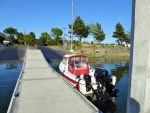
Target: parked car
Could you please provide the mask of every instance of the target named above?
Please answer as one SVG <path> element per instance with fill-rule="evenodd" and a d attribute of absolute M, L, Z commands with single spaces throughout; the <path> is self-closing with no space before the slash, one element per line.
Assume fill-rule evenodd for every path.
<path fill-rule="evenodd" d="M 42 42 L 40 42 L 40 46 L 46 46 L 48 45 Z"/>
<path fill-rule="evenodd" d="M 3 43 L 3 45 L 8 46 L 13 46 L 14 45 L 12 41 L 13 40 L 4 40 Z"/>

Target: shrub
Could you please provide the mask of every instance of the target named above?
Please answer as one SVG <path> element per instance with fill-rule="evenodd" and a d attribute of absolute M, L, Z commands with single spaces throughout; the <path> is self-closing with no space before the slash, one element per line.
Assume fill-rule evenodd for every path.
<path fill-rule="evenodd" d="M 84 50 L 79 51 L 83 54 L 84 52 Z"/>

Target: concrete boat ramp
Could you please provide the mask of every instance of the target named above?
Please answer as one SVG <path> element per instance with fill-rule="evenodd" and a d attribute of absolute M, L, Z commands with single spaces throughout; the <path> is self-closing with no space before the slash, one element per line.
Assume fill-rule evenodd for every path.
<path fill-rule="evenodd" d="M 100 113 L 100 111 L 83 96 L 68 83 L 54 70 L 52 69 L 45 59 L 41 51 L 42 50 L 27 50 L 26 53 L 24 62 L 22 70 L 19 77 L 8 109 L 7 113 Z"/>

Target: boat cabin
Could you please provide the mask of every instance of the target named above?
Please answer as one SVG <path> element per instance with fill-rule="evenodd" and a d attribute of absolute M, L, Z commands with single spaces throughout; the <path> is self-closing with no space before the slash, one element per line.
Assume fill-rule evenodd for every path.
<path fill-rule="evenodd" d="M 65 55 L 63 59 L 63 64 L 66 65 L 66 69 L 71 73 L 76 75 L 79 76 L 83 74 L 89 74 L 89 66 L 88 57 L 83 55 L 78 54 L 74 54 L 72 55 Z"/>

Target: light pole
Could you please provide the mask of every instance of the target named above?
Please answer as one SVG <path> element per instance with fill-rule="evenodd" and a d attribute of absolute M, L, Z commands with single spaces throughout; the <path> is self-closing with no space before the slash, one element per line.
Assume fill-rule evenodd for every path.
<path fill-rule="evenodd" d="M 70 52 L 73 52 L 72 44 L 73 38 L 73 27 L 74 15 L 74 0 L 72 0 L 72 26 L 71 39 L 71 47 Z"/>
<path fill-rule="evenodd" d="M 64 30 L 63 29 L 64 35 L 64 39 L 65 37 L 65 29 L 67 28 L 63 28 Z"/>
<path fill-rule="evenodd" d="M 64 30 L 63 29 L 64 34 L 63 41 L 63 46 L 65 50 L 65 44 L 66 46 L 65 42 L 66 44 L 65 40 L 66 42 L 65 35 L 65 29 L 67 28 L 63 28 Z"/>

